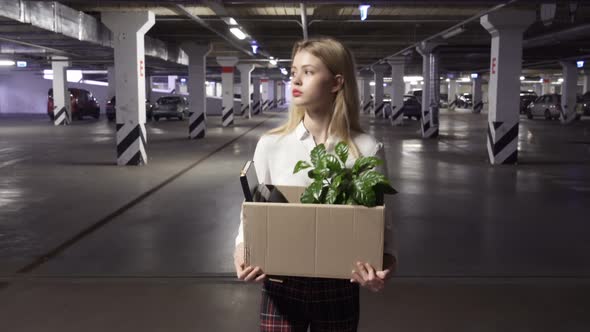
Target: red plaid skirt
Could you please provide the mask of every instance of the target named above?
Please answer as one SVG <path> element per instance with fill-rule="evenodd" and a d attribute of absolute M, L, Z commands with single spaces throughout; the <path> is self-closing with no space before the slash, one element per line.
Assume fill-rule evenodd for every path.
<path fill-rule="evenodd" d="M 357 283 L 352 283 L 348 280 L 319 278 L 291 277 L 278 277 L 270 276 L 265 279 L 262 290 L 260 321 L 261 331 L 276 332 L 306 332 L 309 326 L 311 332 L 336 331 L 356 331 L 359 319 L 359 287 Z"/>

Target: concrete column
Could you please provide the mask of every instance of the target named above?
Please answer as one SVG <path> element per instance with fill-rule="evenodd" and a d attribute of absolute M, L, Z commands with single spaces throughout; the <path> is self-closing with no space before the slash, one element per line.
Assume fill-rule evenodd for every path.
<path fill-rule="evenodd" d="M 116 84 L 115 67 L 110 65 L 107 69 L 108 88 L 107 89 L 107 101 L 110 101 L 116 94 Z"/>
<path fill-rule="evenodd" d="M 286 87 L 286 82 L 282 80 L 281 81 L 280 90 L 280 94 L 281 98 L 279 102 L 280 105 L 284 105 L 286 102 L 286 92 L 287 94 Z"/>
<path fill-rule="evenodd" d="M 212 49 L 212 45 L 208 43 L 204 44 L 193 42 L 184 42 L 181 47 L 188 54 L 189 60 L 188 72 L 189 112 L 189 139 L 196 139 L 206 137 L 207 122 L 206 109 L 206 58 Z"/>
<path fill-rule="evenodd" d="M 482 91 L 482 86 L 481 77 L 477 77 L 479 78 L 472 78 L 472 112 L 477 114 L 480 113 L 483 108 Z"/>
<path fill-rule="evenodd" d="M 260 77 L 253 77 L 252 80 L 253 89 L 252 108 L 251 108 L 254 115 L 256 115 L 260 113 L 262 109 L 262 105 L 260 90 L 261 85 L 261 81 Z"/>
<path fill-rule="evenodd" d="M 422 91 L 422 138 L 434 138 L 438 137 L 439 129 L 439 119 L 440 85 L 438 66 L 439 60 L 435 48 L 440 44 L 434 43 L 421 43 L 417 50 L 423 56 L 423 71 L 422 75 L 424 80 L 424 87 Z"/>
<path fill-rule="evenodd" d="M 283 97 L 282 93 L 284 84 L 282 81 L 283 80 L 277 80 L 276 83 L 276 98 L 277 104 L 276 102 L 277 107 L 281 105 Z"/>
<path fill-rule="evenodd" d="M 144 35 L 155 23 L 155 16 L 153 12 L 102 12 L 102 22 L 112 31 L 114 36 L 112 40 L 114 48 L 115 75 L 117 99 L 116 115 L 117 127 L 117 165 L 140 165 L 148 163 L 146 150 L 147 140 L 145 126 L 146 118 L 145 99 L 145 74 Z"/>
<path fill-rule="evenodd" d="M 507 9 L 502 9 L 486 15 L 480 18 L 480 24 L 492 35 L 491 46 L 489 89 L 488 139 L 487 144 L 489 158 L 491 165 L 504 164 L 516 164 L 518 159 L 518 143 L 520 91 L 520 82 L 522 55 L 522 36 L 525 29 L 536 20 L 535 12 L 530 11 Z"/>
<path fill-rule="evenodd" d="M 454 104 L 456 98 L 457 90 L 457 81 L 454 79 L 450 79 L 448 83 L 448 104 L 450 109 Z"/>
<path fill-rule="evenodd" d="M 444 94 L 448 94 L 449 87 L 448 84 L 447 85 L 445 81 L 442 81 L 442 83 L 440 83 L 440 93 Z"/>
<path fill-rule="evenodd" d="M 387 61 L 391 67 L 392 74 L 391 77 L 392 79 L 390 92 L 391 100 L 391 106 L 392 112 L 390 118 L 392 125 L 398 126 L 403 124 L 403 108 L 404 82 L 403 80 L 405 68 L 405 61 L 404 57 L 397 57 Z"/>
<path fill-rule="evenodd" d="M 576 119 L 576 103 L 577 83 L 578 79 L 577 74 L 577 67 L 575 62 L 569 61 L 559 61 L 562 67 L 564 80 L 561 86 L 561 113 L 560 118 L 562 124 L 570 124 Z"/>
<path fill-rule="evenodd" d="M 374 73 L 375 90 L 374 97 L 374 103 L 372 113 L 371 113 L 373 117 L 379 116 L 385 118 L 384 105 L 383 98 L 384 94 L 384 90 L 383 81 L 385 71 L 390 67 L 386 64 L 376 64 L 371 67 Z"/>
<path fill-rule="evenodd" d="M 536 84 L 533 84 L 533 87 L 534 91 L 537 95 L 538 96 L 542 95 L 542 84 L 538 83 L 534 83 Z"/>
<path fill-rule="evenodd" d="M 550 94 L 551 92 L 551 85 L 550 80 L 549 78 L 545 78 L 543 79 L 542 88 L 542 94 Z"/>
<path fill-rule="evenodd" d="M 52 83 L 53 95 L 53 106 L 54 124 L 55 126 L 62 125 L 69 125 L 72 119 L 70 95 L 67 85 L 67 68 L 70 64 L 66 57 L 58 56 L 52 56 L 52 63 L 53 79 Z"/>
<path fill-rule="evenodd" d="M 252 92 L 251 83 L 250 85 L 251 78 L 251 74 L 255 67 L 253 64 L 239 64 L 237 67 L 240 72 L 241 88 L 241 115 L 247 117 L 249 120 L 253 115 L 252 108 L 251 100 L 250 96 Z"/>
<path fill-rule="evenodd" d="M 267 111 L 271 110 L 274 106 L 273 102 L 275 98 L 275 84 L 274 80 L 270 79 L 266 79 L 265 82 L 265 88 L 263 89 L 263 93 L 265 93 L 265 104 L 263 110 L 263 111 Z"/>
<path fill-rule="evenodd" d="M 168 75 L 168 90 L 172 93 L 179 93 L 179 90 L 177 90 L 177 80 L 178 76 L 174 75 Z"/>
<path fill-rule="evenodd" d="M 370 82 L 374 75 L 372 71 L 368 70 L 363 70 L 359 72 L 360 90 L 360 95 L 362 111 L 364 113 L 368 113 L 372 111 L 373 105 L 373 100 L 371 97 L 371 91 Z"/>
<path fill-rule="evenodd" d="M 277 102 L 278 86 L 279 80 L 275 79 L 273 79 L 269 80 L 269 89 L 271 100 L 269 109 L 273 109 L 277 107 Z"/>
<path fill-rule="evenodd" d="M 405 94 L 409 94 L 410 93 L 412 89 L 411 87 L 411 83 L 410 82 L 406 82 L 408 83 L 405 83 L 405 87 L 404 92 Z"/>
<path fill-rule="evenodd" d="M 222 127 L 232 126 L 234 123 L 234 109 L 233 111 L 234 103 L 234 86 L 234 67 L 238 61 L 238 57 L 217 57 L 217 61 L 220 66 L 222 66 L 222 108 Z"/>
<path fill-rule="evenodd" d="M 590 75 L 588 74 L 587 74 L 583 76 L 583 93 L 589 92 L 590 90 Z"/>

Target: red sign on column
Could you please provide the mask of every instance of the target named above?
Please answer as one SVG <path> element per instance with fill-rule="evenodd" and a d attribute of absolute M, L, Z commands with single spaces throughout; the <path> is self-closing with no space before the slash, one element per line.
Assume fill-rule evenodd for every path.
<path fill-rule="evenodd" d="M 496 57 L 493 57 L 492 59 L 491 70 L 491 74 L 496 74 L 496 66 L 497 68 L 496 61 Z"/>

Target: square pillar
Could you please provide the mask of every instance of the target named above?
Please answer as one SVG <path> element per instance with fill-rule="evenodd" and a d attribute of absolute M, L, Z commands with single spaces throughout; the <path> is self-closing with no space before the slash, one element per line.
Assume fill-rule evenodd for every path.
<path fill-rule="evenodd" d="M 182 49 L 188 54 L 189 60 L 188 72 L 189 112 L 189 117 L 188 130 L 190 139 L 197 139 L 206 137 L 207 122 L 206 109 L 206 58 L 212 49 L 211 43 L 202 44 L 194 42 L 186 42 L 182 44 Z"/>
<path fill-rule="evenodd" d="M 222 68 L 222 105 L 222 126 L 224 127 L 233 126 L 234 122 L 234 67 L 238 61 L 238 57 L 217 57 L 217 61 Z"/>
<path fill-rule="evenodd" d="M 398 126 L 403 124 L 403 108 L 404 102 L 403 98 L 404 94 L 404 82 L 403 80 L 405 68 L 405 59 L 402 57 L 397 57 L 387 61 L 391 67 L 392 79 L 390 92 L 391 98 L 391 113 L 390 120 L 392 125 Z"/>
<path fill-rule="evenodd" d="M 371 67 L 374 73 L 374 80 L 375 84 L 374 88 L 375 88 L 373 109 L 372 112 L 372 116 L 375 117 L 380 115 L 385 119 L 384 104 L 383 100 L 384 92 L 384 88 L 383 84 L 384 82 L 383 78 L 385 73 L 389 66 L 386 64 L 376 64 Z"/>
<path fill-rule="evenodd" d="M 569 61 L 559 61 L 563 69 L 563 76 L 564 80 L 561 87 L 561 110 L 560 119 L 562 124 L 571 124 L 576 118 L 576 103 L 577 83 L 578 79 L 577 74 L 578 70 L 575 62 Z"/>
<path fill-rule="evenodd" d="M 240 72 L 241 90 L 241 109 L 240 114 L 245 117 L 249 119 L 252 117 L 252 112 L 251 97 L 252 91 L 250 82 L 251 80 L 251 74 L 254 69 L 254 65 L 250 64 L 239 64 L 237 67 Z"/>
<path fill-rule="evenodd" d="M 52 88 L 53 94 L 52 98 L 53 102 L 53 118 L 55 126 L 64 125 L 69 125 L 72 119 L 71 108 L 70 93 L 67 87 L 67 67 L 70 65 L 66 58 L 61 56 L 52 56 L 52 67 L 53 75 Z"/>

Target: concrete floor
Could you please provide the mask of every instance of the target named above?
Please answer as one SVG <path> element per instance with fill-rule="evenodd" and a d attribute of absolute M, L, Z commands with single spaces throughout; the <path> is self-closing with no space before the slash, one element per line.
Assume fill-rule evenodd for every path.
<path fill-rule="evenodd" d="M 0 325 L 8 331 L 209 331 L 256 330 L 260 286 L 237 283 L 233 278 L 231 257 L 242 195 L 236 174 L 244 161 L 251 157 L 259 135 L 285 120 L 285 113 L 275 113 L 248 120 L 237 119 L 235 128 L 220 128 L 218 117 L 211 117 L 208 135 L 204 140 L 188 141 L 186 123 L 162 121 L 148 124 L 148 165 L 143 167 L 115 167 L 114 124 L 103 121 L 79 121 L 68 127 L 54 127 L 42 116 L 0 116 Z M 387 330 L 408 331 L 587 331 L 590 327 L 590 315 L 584 314 L 590 306 L 590 249 L 588 215 L 590 211 L 590 119 L 584 119 L 566 127 L 555 121 L 521 119 L 518 166 L 491 166 L 487 164 L 486 138 L 487 114 L 476 115 L 462 111 L 442 111 L 439 140 L 422 140 L 418 122 L 408 120 L 403 127 L 391 127 L 388 121 L 363 117 L 364 127 L 385 143 L 391 182 L 401 194 L 395 195 L 396 234 L 400 256 L 399 272 L 383 294 L 362 293 L 361 331 Z"/>

